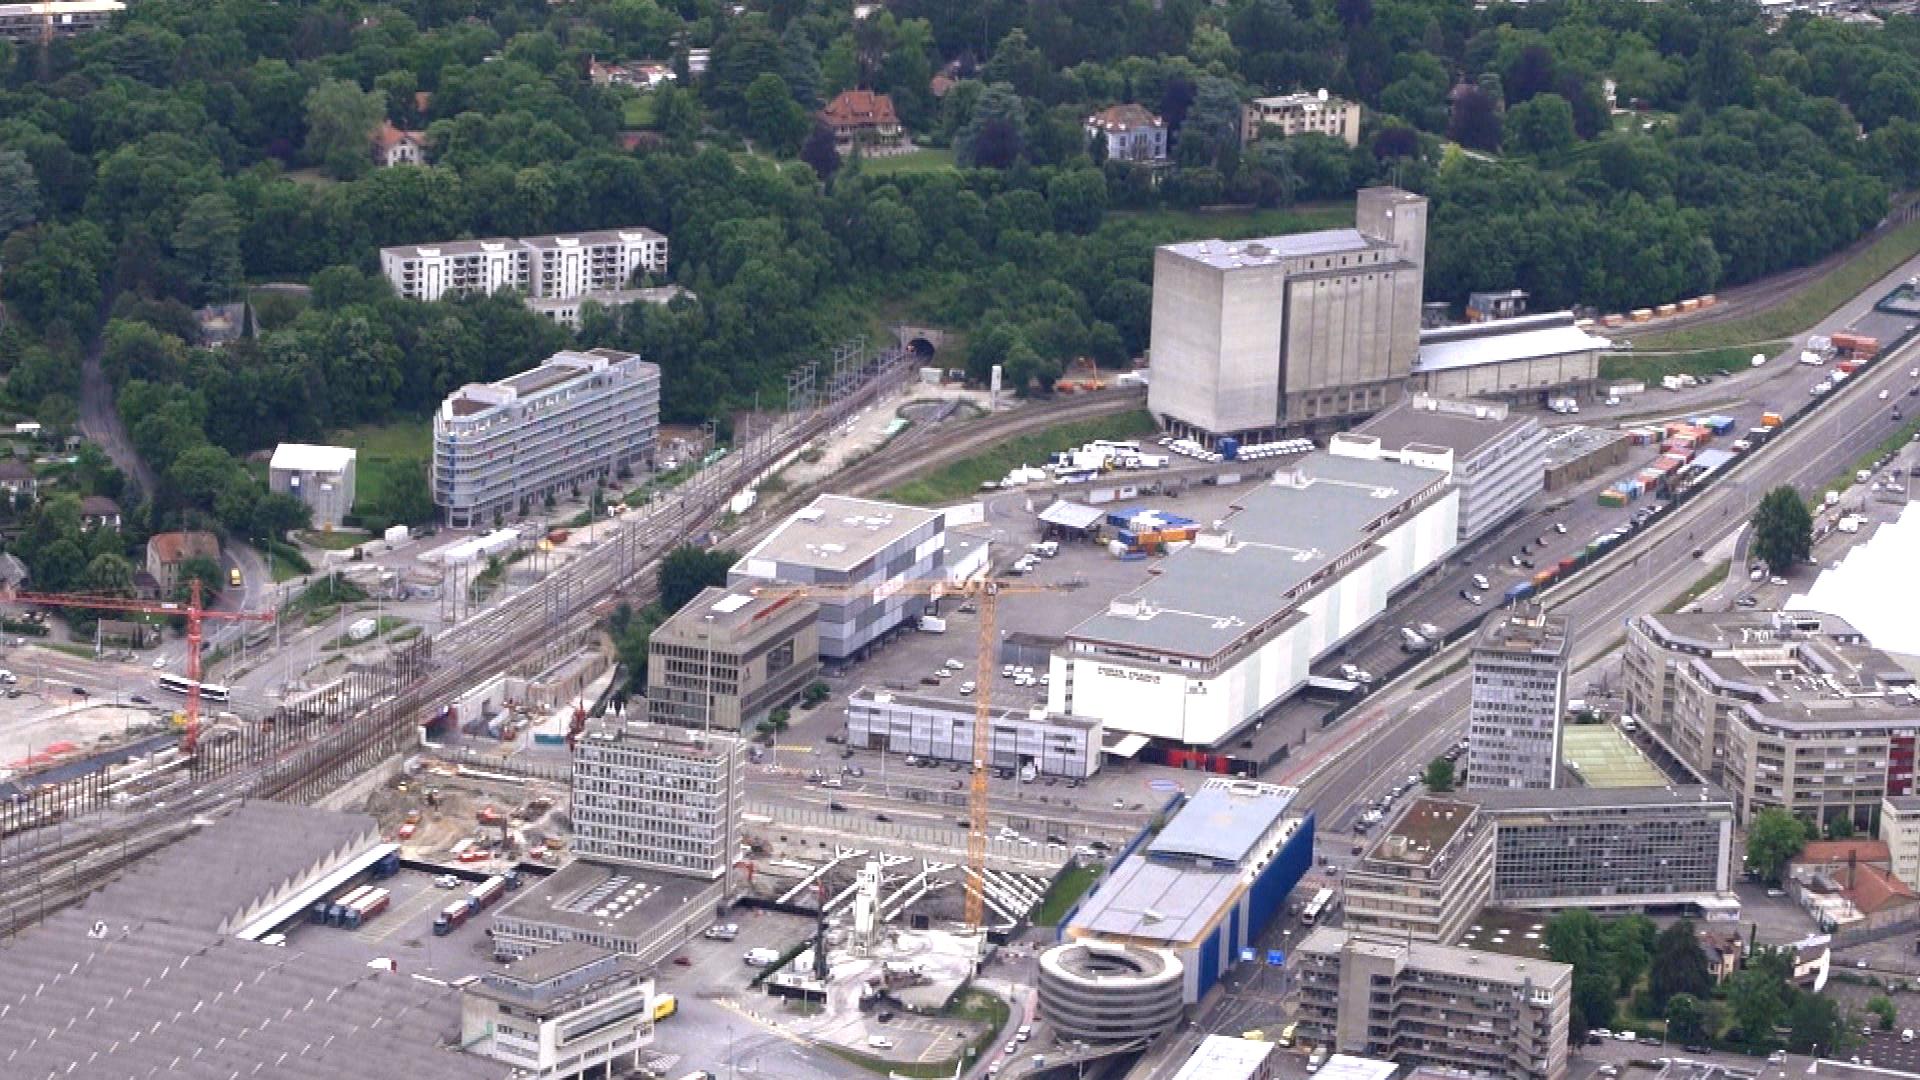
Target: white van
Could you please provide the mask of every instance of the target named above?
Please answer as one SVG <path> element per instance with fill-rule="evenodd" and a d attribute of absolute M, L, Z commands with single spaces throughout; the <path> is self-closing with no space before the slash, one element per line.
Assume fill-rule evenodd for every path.
<path fill-rule="evenodd" d="M 779 953 L 775 950 L 768 948 L 755 948 L 747 951 L 743 957 L 743 962 L 747 965 L 753 967 L 766 967 L 771 965 L 779 959 Z"/>

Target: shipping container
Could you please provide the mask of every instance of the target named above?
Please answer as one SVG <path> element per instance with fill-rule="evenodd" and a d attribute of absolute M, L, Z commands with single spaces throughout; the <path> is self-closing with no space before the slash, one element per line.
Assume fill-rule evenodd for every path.
<path fill-rule="evenodd" d="M 1511 603 L 1531 597 L 1535 591 L 1535 585 L 1530 582 L 1523 582 L 1512 586 L 1505 591 L 1504 598 L 1507 603 Z"/>
<path fill-rule="evenodd" d="M 1615 508 L 1624 507 L 1628 501 L 1622 492 L 1609 488 L 1601 491 L 1596 498 L 1599 505 Z"/>
<path fill-rule="evenodd" d="M 445 936 L 464 923 L 471 913 L 468 900 L 464 898 L 447 905 L 436 917 L 433 927 L 436 936 Z"/>
<path fill-rule="evenodd" d="M 1557 570 L 1550 569 L 1537 572 L 1532 579 L 1532 583 L 1536 588 L 1542 588 L 1553 582 L 1557 575 Z"/>
<path fill-rule="evenodd" d="M 1579 567 L 1579 561 L 1577 557 L 1569 557 L 1559 560 L 1557 566 L 1559 573 L 1563 576 L 1572 572 Z"/>
<path fill-rule="evenodd" d="M 504 876 L 495 876 L 475 887 L 468 895 L 476 911 L 486 907 L 496 900 L 506 889 L 506 880 Z"/>
<path fill-rule="evenodd" d="M 1780 414 L 1773 412 L 1767 412 L 1762 414 L 1761 421 L 1761 425 L 1769 428 L 1776 427 L 1782 424 L 1783 419 Z"/>
<path fill-rule="evenodd" d="M 329 925 L 340 926 L 345 920 L 348 907 L 372 890 L 372 886 L 362 885 L 351 890 L 335 899 L 328 909 L 326 921 Z"/>

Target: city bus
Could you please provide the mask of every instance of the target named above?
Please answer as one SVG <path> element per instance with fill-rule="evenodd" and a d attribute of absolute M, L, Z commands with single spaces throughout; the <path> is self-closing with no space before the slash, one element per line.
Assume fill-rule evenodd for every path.
<path fill-rule="evenodd" d="M 1302 911 L 1301 919 L 1303 924 L 1309 926 L 1314 925 L 1323 915 L 1328 914 L 1333 901 L 1334 894 L 1332 888 L 1321 888 L 1308 903 Z"/>
<path fill-rule="evenodd" d="M 161 690 L 186 697 L 195 685 L 193 681 L 181 676 L 169 673 L 160 676 L 158 683 Z M 199 683 L 201 700 L 217 702 L 226 702 L 230 700 L 230 691 L 226 686 L 212 683 Z"/>

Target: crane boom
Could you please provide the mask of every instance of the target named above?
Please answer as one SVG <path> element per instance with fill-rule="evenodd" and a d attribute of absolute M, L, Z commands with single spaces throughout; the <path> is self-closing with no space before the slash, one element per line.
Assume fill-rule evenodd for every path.
<path fill-rule="evenodd" d="M 185 713 L 186 723 L 182 744 L 183 752 L 194 753 L 199 735 L 202 620 L 273 622 L 278 618 L 277 612 L 223 611 L 203 609 L 201 601 L 201 581 L 190 577 L 188 602 L 150 601 L 121 597 L 37 592 L 17 590 L 5 597 L 14 602 L 52 607 L 81 608 L 167 615 L 182 615 L 186 618 L 188 645 L 187 676 L 190 682 Z"/>
<path fill-rule="evenodd" d="M 998 599 L 1004 594 L 1064 591 L 1062 586 L 978 577 L 958 588 L 978 598 L 979 632 L 976 655 L 977 675 L 968 805 L 967 865 L 964 909 L 967 928 L 978 931 L 985 923 L 985 860 L 988 835 L 991 728 L 990 713 Z M 770 584 L 753 588 L 761 596 L 805 597 L 815 599 L 853 598 L 877 594 L 942 595 L 957 588 L 946 582 L 910 581 L 855 586 Z"/>

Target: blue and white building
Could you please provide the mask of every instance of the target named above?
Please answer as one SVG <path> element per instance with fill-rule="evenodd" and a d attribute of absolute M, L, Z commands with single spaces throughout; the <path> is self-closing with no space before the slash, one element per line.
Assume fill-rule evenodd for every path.
<path fill-rule="evenodd" d="M 1248 781 L 1214 778 L 1207 780 L 1154 838 L 1121 859 L 1068 920 L 1061 935 L 1067 944 L 1098 942 L 1166 951 L 1176 957 L 1184 974 L 1183 999 L 1188 1004 L 1196 1003 L 1260 935 L 1313 863 L 1314 817 L 1290 815 L 1296 789 Z"/>

